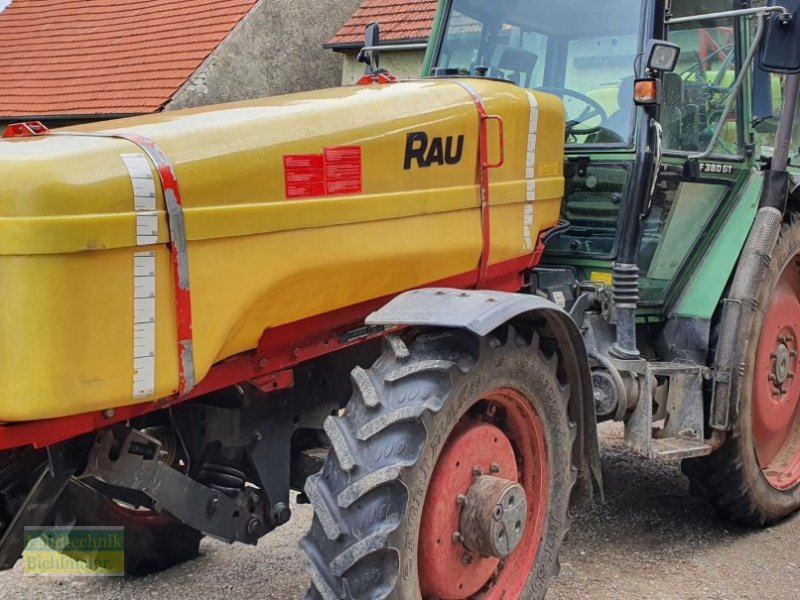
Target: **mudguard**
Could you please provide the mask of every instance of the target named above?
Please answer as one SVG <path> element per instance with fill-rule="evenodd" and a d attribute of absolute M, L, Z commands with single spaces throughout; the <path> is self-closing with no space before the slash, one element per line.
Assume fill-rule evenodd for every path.
<path fill-rule="evenodd" d="M 547 331 L 556 341 L 571 388 L 569 410 L 570 418 L 578 426 L 573 455 L 574 466 L 578 469 L 578 479 L 572 501 L 580 503 L 591 498 L 595 484 L 602 494 L 602 477 L 599 460 L 599 446 L 590 370 L 585 343 L 578 326 L 568 313 L 556 304 L 537 296 L 513 293 L 478 290 L 467 291 L 441 288 L 431 288 L 407 292 L 396 297 L 384 307 L 370 315 L 366 321 L 366 325 L 408 325 L 465 329 L 479 336 L 484 336 L 512 320 L 544 320 Z"/>

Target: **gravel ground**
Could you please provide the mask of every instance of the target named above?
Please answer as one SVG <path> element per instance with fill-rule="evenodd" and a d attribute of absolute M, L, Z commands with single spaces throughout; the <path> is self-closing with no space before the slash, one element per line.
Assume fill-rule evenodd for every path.
<path fill-rule="evenodd" d="M 598 502 L 578 514 L 562 556 L 562 574 L 552 585 L 547 600 L 570 600 L 587 597 L 596 600 L 627 600 L 657 598 L 661 600 L 792 600 L 800 598 L 800 519 L 794 518 L 777 527 L 758 532 L 742 529 L 716 519 L 705 506 L 688 495 L 688 486 L 676 465 L 646 461 L 622 449 L 620 428 L 610 424 L 601 427 L 606 494 L 604 505 Z M 133 579 L 109 578 L 24 577 L 19 563 L 14 570 L 0 574 L 0 599 L 95 599 L 112 600 L 172 598 L 243 600 L 255 597 L 268 600 L 290 600 L 303 597 L 307 579 L 297 542 L 310 524 L 311 512 L 308 506 L 296 506 L 292 524 L 266 537 L 258 547 L 231 546 L 207 540 L 202 543 L 203 557 L 156 576 Z"/>

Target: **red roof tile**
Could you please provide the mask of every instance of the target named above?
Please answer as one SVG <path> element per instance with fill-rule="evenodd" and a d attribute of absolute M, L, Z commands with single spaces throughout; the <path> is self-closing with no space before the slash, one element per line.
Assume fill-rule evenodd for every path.
<path fill-rule="evenodd" d="M 259 0 L 13 0 L 10 6 L 0 13 L 0 116 L 77 115 L 143 113 L 158 111 L 198 68 Z"/>
<path fill-rule="evenodd" d="M 329 42 L 329 46 L 346 46 L 363 44 L 365 27 L 372 22 L 379 22 L 381 29 L 381 41 L 399 42 L 426 41 L 430 34 L 438 3 L 436 0 L 364 0 L 355 13 Z"/>

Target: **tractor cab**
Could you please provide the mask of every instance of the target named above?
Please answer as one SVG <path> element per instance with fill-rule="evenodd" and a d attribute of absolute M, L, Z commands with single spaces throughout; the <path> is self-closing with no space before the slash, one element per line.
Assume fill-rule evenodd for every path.
<path fill-rule="evenodd" d="M 548 237 L 545 264 L 554 267 L 568 266 L 577 280 L 611 284 L 613 264 L 620 261 L 636 265 L 640 271 L 638 312 L 658 316 L 675 307 L 714 237 L 707 234 L 718 228 L 733 212 L 757 162 L 768 160 L 774 140 L 774 117 L 780 109 L 781 90 L 779 77 L 762 72 L 755 63 L 740 86 L 735 86 L 756 33 L 754 21 L 730 14 L 710 19 L 708 15 L 744 8 L 742 2 L 730 0 L 620 0 L 556 2 L 549 0 L 502 1 L 452 0 L 445 5 L 435 43 L 425 67 L 431 76 L 491 77 L 561 97 L 566 111 L 564 224 Z M 670 71 L 650 71 L 646 62 L 653 42 L 663 40 L 679 47 L 679 59 Z M 649 74 L 659 79 L 657 105 L 638 108 L 634 83 Z M 645 156 L 657 144 L 659 156 Z"/>

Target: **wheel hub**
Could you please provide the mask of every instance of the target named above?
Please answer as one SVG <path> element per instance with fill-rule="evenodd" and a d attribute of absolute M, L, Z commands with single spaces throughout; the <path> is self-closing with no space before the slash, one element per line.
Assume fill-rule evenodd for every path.
<path fill-rule="evenodd" d="M 445 600 L 456 600 L 472 596 L 485 586 L 499 566 L 499 557 L 483 548 L 494 549 L 500 542 L 492 544 L 491 535 L 498 536 L 497 529 L 481 517 L 475 522 L 463 523 L 462 515 L 475 511 L 492 514 L 496 502 L 505 497 L 502 492 L 516 483 L 517 471 L 515 455 L 509 440 L 498 427 L 488 423 L 474 422 L 461 427 L 452 434 L 440 457 L 430 483 L 423 513 L 420 538 L 420 578 L 423 583 L 423 596 L 431 596 Z M 524 491 L 513 499 L 524 497 Z"/>
<path fill-rule="evenodd" d="M 517 483 L 489 475 L 480 475 L 475 479 L 463 501 L 463 507 L 460 520 L 460 530 L 463 537 L 463 544 L 467 549 L 482 555 L 503 559 L 514 551 L 522 538 L 527 514 L 527 504 L 523 488 Z"/>
<path fill-rule="evenodd" d="M 782 387 L 786 380 L 795 378 L 791 368 L 794 362 L 792 359 L 797 353 L 789 349 L 786 343 L 794 340 L 790 337 L 780 336 L 777 347 L 772 356 L 774 362 L 772 371 L 768 377 L 776 388 L 779 394 L 783 395 L 787 391 Z"/>
<path fill-rule="evenodd" d="M 780 490 L 790 489 L 800 483 L 800 383 L 796 377 L 798 364 L 798 333 L 800 329 L 800 273 L 792 261 L 785 267 L 765 309 L 754 364 L 751 417 L 753 432 L 753 442 L 757 460 L 768 483 L 773 487 Z"/>

